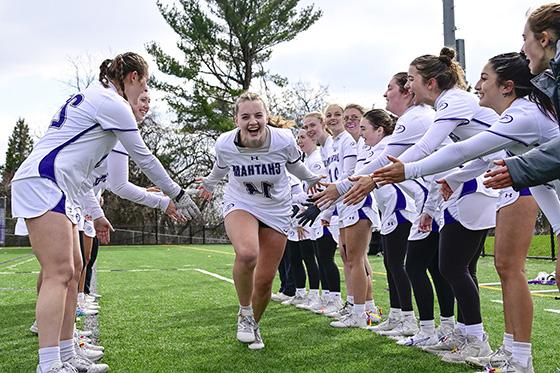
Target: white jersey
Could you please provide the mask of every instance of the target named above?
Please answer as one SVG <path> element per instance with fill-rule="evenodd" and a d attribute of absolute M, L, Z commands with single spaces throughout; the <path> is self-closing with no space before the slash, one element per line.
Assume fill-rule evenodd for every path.
<path fill-rule="evenodd" d="M 336 161 L 335 180 L 343 179 L 353 174 L 357 158 L 357 146 L 356 142 L 353 138 L 347 131 L 344 131 L 335 137 L 334 136 L 332 145 L 334 154 Z"/>
<path fill-rule="evenodd" d="M 328 136 L 325 142 L 320 149 L 321 157 L 323 164 L 328 176 L 328 181 L 331 182 L 338 180 L 337 168 L 338 158 L 338 154 L 335 154 L 335 150 L 333 147 L 333 140 L 332 136 Z"/>
<path fill-rule="evenodd" d="M 373 157 L 374 152 L 373 147 L 369 146 L 370 145 L 365 144 L 365 141 L 363 137 L 360 137 L 357 142 L 356 149 L 357 147 L 357 158 L 355 168 L 355 170 L 359 170 L 366 162 L 370 161 Z"/>
<path fill-rule="evenodd" d="M 215 144 L 216 158 L 216 166 L 221 169 L 228 169 L 228 180 L 224 192 L 224 215 L 233 210 L 237 202 L 250 206 L 252 211 L 258 220 L 264 214 L 281 218 L 289 225 L 289 218 L 291 214 L 291 200 L 290 185 L 285 164 L 298 162 L 300 158 L 300 153 L 291 131 L 283 129 L 268 127 L 270 135 L 270 146 L 266 149 L 255 149 L 243 148 L 247 151 L 241 151 L 236 144 L 239 132 L 238 128 L 220 135 Z M 285 226 L 281 229 L 286 235 L 288 232 Z M 268 224 L 267 220 L 262 222 Z"/>
<path fill-rule="evenodd" d="M 310 154 L 304 158 L 304 163 L 307 167 L 310 170 L 314 173 L 320 175 L 327 175 L 327 172 L 325 168 L 322 160 L 321 153 L 319 148 L 318 148 Z M 313 239 L 315 240 L 319 238 L 323 235 L 324 231 L 321 223 L 322 217 L 322 213 L 315 221 L 311 226 L 313 233 Z M 306 183 L 303 182 L 304 190 L 308 189 Z"/>
<path fill-rule="evenodd" d="M 24 161 L 14 176 L 13 181 L 38 177 L 52 180 L 73 204 L 77 202 L 91 173 L 109 154 L 114 147 L 118 137 L 122 141 L 126 148 L 131 150 L 131 156 L 156 185 L 160 186 L 167 195 L 176 196 L 180 191 L 180 187 L 170 179 L 161 165 L 149 151 L 139 136 L 137 125 L 130 106 L 126 100 L 118 94 L 114 86 L 105 89 L 99 82 L 93 82 L 88 88 L 70 98 L 53 119 L 47 132 L 37 143 L 29 157 Z"/>

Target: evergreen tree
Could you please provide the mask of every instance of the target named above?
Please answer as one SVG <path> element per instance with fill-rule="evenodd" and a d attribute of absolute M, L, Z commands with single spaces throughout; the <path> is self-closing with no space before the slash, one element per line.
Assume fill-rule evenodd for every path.
<path fill-rule="evenodd" d="M 26 158 L 29 156 L 33 148 L 33 140 L 30 135 L 29 127 L 23 118 L 19 118 L 10 136 L 6 153 L 5 165 L 2 168 L 2 191 L 5 196 L 6 194 L 7 188 L 15 172 Z"/>
<path fill-rule="evenodd" d="M 179 37 L 178 47 L 184 55 L 184 63 L 164 52 L 156 42 L 148 43 L 147 50 L 154 58 L 160 71 L 174 78 L 172 83 L 159 80 L 152 80 L 150 85 L 168 93 L 165 99 L 176 114 L 179 125 L 187 132 L 203 130 L 212 136 L 233 128 L 232 114 L 231 109 L 236 96 L 250 88 L 252 81 L 256 78 L 282 86 L 287 81 L 283 78 L 264 69 L 264 64 L 270 59 L 273 46 L 293 39 L 301 32 L 306 30 L 319 19 L 322 13 L 311 5 L 297 11 L 298 0 L 207 0 L 202 2 L 194 0 L 179 0 L 181 8 L 165 6 L 159 0 L 157 4 L 162 15 Z"/>

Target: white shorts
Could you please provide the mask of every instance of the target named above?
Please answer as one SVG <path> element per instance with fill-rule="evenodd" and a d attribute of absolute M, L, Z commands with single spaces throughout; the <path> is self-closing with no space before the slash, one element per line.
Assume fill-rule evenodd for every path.
<path fill-rule="evenodd" d="M 18 236 L 28 236 L 28 231 L 26 226 L 25 219 L 21 218 L 17 218 L 14 234 Z"/>
<path fill-rule="evenodd" d="M 15 218 L 33 218 L 41 216 L 49 211 L 57 212 L 66 215 L 73 224 L 78 224 L 82 219 L 81 210 L 79 206 L 68 200 L 60 188 L 50 179 L 38 177 L 30 178 L 17 180 L 12 182 L 12 216 Z"/>
<path fill-rule="evenodd" d="M 510 205 L 516 202 L 520 196 L 531 196 L 531 193 L 527 187 L 518 192 L 514 190 L 510 187 L 499 190 L 499 196 L 498 201 L 496 207 L 496 211 L 498 211 L 502 208 Z"/>
<path fill-rule="evenodd" d="M 288 236 L 291 227 L 290 220 L 290 216 L 283 216 L 273 215 L 268 211 L 251 206 L 243 202 L 238 201 L 224 200 L 222 204 L 222 211 L 224 219 L 231 211 L 241 210 L 245 211 L 252 215 L 260 222 L 286 236 Z"/>
<path fill-rule="evenodd" d="M 354 225 L 361 219 L 368 219 L 372 224 L 372 228 L 380 229 L 379 228 L 381 224 L 378 213 L 373 209 L 377 207 L 371 195 L 368 195 L 361 203 L 354 205 L 348 205 L 341 202 L 337 203 L 336 207 L 339 219 L 338 220 L 338 228 L 345 228 Z"/>

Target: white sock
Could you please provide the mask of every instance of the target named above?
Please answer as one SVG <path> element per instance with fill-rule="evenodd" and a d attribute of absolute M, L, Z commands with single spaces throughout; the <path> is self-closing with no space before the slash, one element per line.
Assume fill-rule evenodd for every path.
<path fill-rule="evenodd" d="M 414 311 L 401 311 L 402 319 L 415 319 Z"/>
<path fill-rule="evenodd" d="M 64 362 L 69 360 L 75 356 L 76 352 L 74 348 L 74 341 L 75 340 L 72 339 L 68 340 L 60 341 L 60 352 L 61 360 Z"/>
<path fill-rule="evenodd" d="M 513 341 L 512 356 L 513 360 L 521 365 L 526 368 L 529 364 L 529 360 L 532 356 L 531 349 L 531 343 Z"/>
<path fill-rule="evenodd" d="M 466 324 L 465 329 L 467 335 L 475 336 L 479 341 L 483 341 L 484 335 L 484 330 L 483 323 L 478 324 L 467 325 Z"/>
<path fill-rule="evenodd" d="M 503 340 L 503 344 L 504 348 L 507 352 L 512 353 L 513 349 L 513 334 L 505 333 L 504 332 Z"/>
<path fill-rule="evenodd" d="M 309 296 L 318 296 L 319 294 L 319 290 L 317 289 L 310 289 L 309 292 Z"/>
<path fill-rule="evenodd" d="M 466 335 L 466 327 L 464 323 L 458 322 L 457 322 L 455 326 L 455 328 L 459 330 L 459 331 L 462 335 Z"/>
<path fill-rule="evenodd" d="M 449 317 L 445 317 L 440 315 L 440 324 L 449 326 L 452 328 L 454 328 L 455 324 L 455 318 L 453 315 Z"/>
<path fill-rule="evenodd" d="M 253 315 L 253 311 L 252 306 L 253 305 L 245 306 L 240 305 L 240 307 L 239 312 L 241 316 L 251 316 Z"/>
<path fill-rule="evenodd" d="M 39 363 L 40 367 L 43 372 L 47 372 L 52 365 L 56 363 L 62 363 L 60 355 L 60 346 L 55 346 L 51 347 L 40 348 L 38 352 L 39 352 Z"/>
<path fill-rule="evenodd" d="M 389 316 L 388 316 L 390 319 L 397 320 L 401 319 L 401 309 L 395 308 L 390 308 Z"/>
<path fill-rule="evenodd" d="M 330 291 L 328 290 L 322 290 L 322 296 L 327 299 L 329 299 L 330 295 Z"/>
<path fill-rule="evenodd" d="M 330 294 L 333 299 L 336 298 L 341 299 L 341 293 L 339 292 L 330 292 Z"/>
<path fill-rule="evenodd" d="M 354 296 L 350 295 L 347 295 L 347 299 L 346 299 L 348 303 L 353 304 L 354 304 Z"/>
<path fill-rule="evenodd" d="M 85 294 L 83 292 L 79 292 L 81 293 L 78 293 L 78 297 L 77 300 L 79 304 L 80 302 L 80 304 L 85 302 Z"/>
<path fill-rule="evenodd" d="M 435 334 L 435 320 L 431 319 L 433 320 L 420 320 L 419 323 L 420 327 L 420 331 L 426 334 L 431 335 Z"/>
<path fill-rule="evenodd" d="M 296 296 L 303 297 L 307 296 L 306 295 L 306 289 L 304 288 L 296 288 Z"/>
<path fill-rule="evenodd" d="M 352 311 L 354 315 L 361 315 L 365 313 L 365 305 L 363 304 L 354 304 L 353 309 L 353 311 Z"/>
<path fill-rule="evenodd" d="M 365 308 L 367 312 L 371 312 L 375 310 L 376 308 L 374 300 L 366 300 L 365 303 Z"/>

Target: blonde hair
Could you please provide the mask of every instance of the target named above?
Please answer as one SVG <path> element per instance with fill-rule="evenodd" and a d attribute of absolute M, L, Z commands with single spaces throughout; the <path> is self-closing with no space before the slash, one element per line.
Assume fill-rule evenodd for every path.
<path fill-rule="evenodd" d="M 303 120 L 307 118 L 314 118 L 320 121 L 320 122 L 323 126 L 324 130 L 330 135 L 332 135 L 332 131 L 326 126 L 324 124 L 325 119 L 325 115 L 321 112 L 317 111 L 313 111 L 304 115 Z M 326 112 L 326 110 L 329 106 L 328 105 L 325 109 Z"/>
<path fill-rule="evenodd" d="M 248 101 L 261 101 L 265 110 L 265 111 L 268 115 L 268 111 L 266 105 L 264 101 L 258 94 L 247 91 L 245 92 L 244 92 L 239 96 L 235 102 L 234 111 L 234 115 L 237 115 L 239 108 L 240 103 Z"/>

